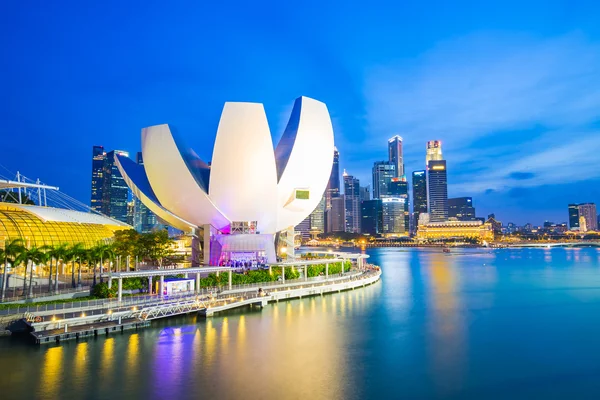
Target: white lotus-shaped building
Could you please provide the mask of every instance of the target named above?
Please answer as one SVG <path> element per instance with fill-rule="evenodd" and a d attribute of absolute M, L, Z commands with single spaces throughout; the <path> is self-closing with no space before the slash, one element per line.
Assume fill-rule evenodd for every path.
<path fill-rule="evenodd" d="M 117 167 L 136 197 L 167 224 L 188 232 L 204 229 L 204 249 L 206 253 L 210 241 L 210 262 L 205 254 L 205 262 L 216 263 L 223 252 L 261 252 L 271 262 L 275 262 L 274 235 L 298 224 L 316 208 L 326 188 L 332 167 L 334 148 L 333 130 L 326 104 L 310 98 L 301 97 L 296 100 L 286 128 L 275 150 L 263 105 L 258 103 L 227 102 L 224 106 L 219 124 L 211 164 L 205 163 L 191 150 L 181 148 L 176 142 L 168 125 L 158 125 L 142 129 L 142 166 L 123 156 L 117 158 Z"/>

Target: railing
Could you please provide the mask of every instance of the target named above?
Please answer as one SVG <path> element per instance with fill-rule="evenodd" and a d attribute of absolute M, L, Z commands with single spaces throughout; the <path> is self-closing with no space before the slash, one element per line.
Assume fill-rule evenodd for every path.
<path fill-rule="evenodd" d="M 175 302 L 181 300 L 208 297 L 218 298 L 223 297 L 230 297 L 233 293 L 242 291 L 247 292 L 252 292 L 260 288 L 271 290 L 296 286 L 300 286 L 304 284 L 327 283 L 336 282 L 361 277 L 366 272 L 352 271 L 337 276 L 329 275 L 328 280 L 323 276 L 314 277 L 306 279 L 302 278 L 298 279 L 274 282 L 268 282 L 239 285 L 233 285 L 230 291 L 227 286 L 203 288 L 197 293 L 187 293 L 180 295 L 173 295 L 161 298 L 157 295 L 129 296 L 123 297 L 121 302 L 115 299 L 99 299 L 40 305 L 26 305 L 8 309 L 0 310 L 0 315 L 22 315 L 26 313 L 34 313 L 38 315 L 45 315 L 62 316 L 80 314 L 92 315 L 104 313 L 105 310 L 115 310 Z"/>

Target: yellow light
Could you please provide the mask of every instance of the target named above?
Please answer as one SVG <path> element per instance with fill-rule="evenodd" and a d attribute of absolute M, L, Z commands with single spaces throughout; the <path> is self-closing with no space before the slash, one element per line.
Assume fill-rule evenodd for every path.
<path fill-rule="evenodd" d="M 85 313 L 82 312 L 81 317 L 85 317 L 86 316 Z"/>
<path fill-rule="evenodd" d="M 133 311 L 137 311 L 137 307 L 133 307 L 132 309 Z"/>

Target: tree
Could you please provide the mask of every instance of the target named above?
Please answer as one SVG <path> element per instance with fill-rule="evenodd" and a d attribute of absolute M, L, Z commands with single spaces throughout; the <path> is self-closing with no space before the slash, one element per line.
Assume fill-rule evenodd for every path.
<path fill-rule="evenodd" d="M 75 274 L 75 261 L 79 257 L 81 253 L 84 249 L 83 244 L 79 243 L 77 243 L 68 248 L 65 255 L 65 258 L 71 262 L 72 266 L 71 274 L 72 282 L 72 287 L 74 288 L 76 287 Z"/>
<path fill-rule="evenodd" d="M 167 231 L 160 231 L 147 233 L 141 236 L 140 244 L 144 250 L 142 254 L 156 262 L 162 267 L 163 261 L 166 257 L 173 255 L 173 240 L 170 239 Z"/>
<path fill-rule="evenodd" d="M 124 230 L 115 232 L 114 237 L 114 253 L 122 257 L 124 256 L 135 257 L 135 255 L 139 255 L 142 250 L 140 248 L 140 235 L 136 230 L 130 229 L 132 230 Z M 120 264 L 119 267 L 120 270 Z"/>
<path fill-rule="evenodd" d="M 22 253 L 26 250 L 21 239 L 14 239 L 9 241 L 5 241 L 4 248 L 2 252 L 2 258 L 4 258 L 4 266 L 3 270 L 2 281 L 1 296 L 2 300 L 5 298 L 7 274 L 7 269 L 9 262 L 13 268 L 16 264 L 17 260 L 20 260 Z"/>
<path fill-rule="evenodd" d="M 67 244 L 60 244 L 52 249 L 50 252 L 51 256 L 55 259 L 55 273 L 54 292 L 58 294 L 58 278 L 59 274 L 58 270 L 59 264 L 63 264 L 66 259 L 67 259 L 68 255 L 69 248 Z"/>
<path fill-rule="evenodd" d="M 48 255 L 43 249 L 33 246 L 24 253 L 26 260 L 27 264 L 31 262 L 31 266 L 29 282 L 29 288 L 28 295 L 30 298 L 33 294 L 33 288 L 32 284 L 33 274 L 33 264 L 41 265 L 45 264 L 48 259 Z M 25 276 L 25 282 L 27 277 Z"/>

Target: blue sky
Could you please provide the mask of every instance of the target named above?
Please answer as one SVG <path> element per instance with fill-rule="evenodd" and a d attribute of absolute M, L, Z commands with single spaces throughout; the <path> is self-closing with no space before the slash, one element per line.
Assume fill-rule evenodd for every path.
<path fill-rule="evenodd" d="M 386 158 L 386 139 L 398 133 L 404 137 L 407 172 L 423 168 L 426 140 L 441 139 L 448 164 L 450 197 L 472 195 L 480 216 L 494 211 L 502 221 L 542 223 L 544 219 L 565 222 L 568 202 L 600 202 L 600 16 L 600 5 L 595 2 L 474 2 L 339 2 L 199 2 L 119 1 L 87 2 L 7 1 L 0 3 L 0 138 L 0 165 L 60 187 L 63 192 L 89 203 L 92 145 L 99 144 L 109 149 L 140 150 L 140 128 L 166 122 L 176 127 L 179 135 L 205 159 L 210 159 L 221 109 L 225 101 L 251 101 L 264 103 L 275 142 L 280 136 L 295 98 L 303 94 L 323 101 L 330 107 L 342 167 L 368 184 L 372 162 Z"/>

